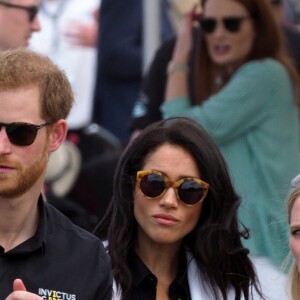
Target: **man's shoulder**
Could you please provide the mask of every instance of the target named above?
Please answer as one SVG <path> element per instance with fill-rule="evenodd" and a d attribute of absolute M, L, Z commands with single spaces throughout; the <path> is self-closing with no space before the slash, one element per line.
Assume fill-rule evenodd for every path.
<path fill-rule="evenodd" d="M 111 276 L 109 256 L 105 251 L 101 240 L 89 232 L 73 224 L 70 220 L 54 207 L 50 204 L 45 202 L 40 220 L 40 236 L 42 236 L 43 244 L 42 251 L 37 250 L 28 252 L 28 256 L 24 255 L 17 260 L 18 263 L 11 264 L 12 261 L 6 263 L 9 269 L 15 277 L 24 279 L 27 284 L 28 291 L 38 294 L 45 299 L 111 299 Z M 7 285 L 11 286 L 11 279 L 7 278 Z M 44 268 L 44 272 L 36 272 L 33 270 L 42 270 Z M 31 244 L 35 244 L 34 237 Z M 65 296 L 58 297 L 58 293 Z"/>
<path fill-rule="evenodd" d="M 53 206 L 47 202 L 46 206 L 47 218 L 47 234 L 49 238 L 53 236 L 58 238 L 60 237 L 65 240 L 69 240 L 78 241 L 78 242 L 83 241 L 91 243 L 95 243 L 101 245 L 101 241 L 94 235 L 86 230 L 74 224 L 72 221 Z"/>

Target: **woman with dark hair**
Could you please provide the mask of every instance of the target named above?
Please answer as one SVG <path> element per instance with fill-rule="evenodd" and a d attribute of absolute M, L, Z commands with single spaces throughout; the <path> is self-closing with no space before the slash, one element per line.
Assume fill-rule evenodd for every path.
<path fill-rule="evenodd" d="M 199 44 L 198 62 L 196 72 L 196 104 L 190 101 L 187 82 L 189 70 L 187 66 L 191 51 L 193 22 L 200 18 L 195 11 L 190 12 L 184 19 L 177 38 L 171 62 L 169 66 L 165 101 L 161 108 L 164 118 L 175 116 L 183 116 L 192 118 L 202 125 L 219 147 L 229 168 L 237 192 L 243 200 L 239 213 L 239 218 L 250 230 L 250 238 L 243 244 L 251 250 L 251 255 L 265 258 L 278 267 L 282 264 L 288 252 L 286 231 L 289 226 L 285 220 L 283 200 L 289 191 L 289 179 L 295 176 L 300 168 L 299 148 L 300 142 L 298 90 L 299 86 L 297 73 L 285 52 L 280 29 L 272 12 L 270 0 L 202 0 L 203 11 L 200 20 L 201 33 Z"/>
<path fill-rule="evenodd" d="M 116 170 L 114 182 L 114 194 L 106 215 L 99 225 L 96 231 L 99 237 L 108 241 L 107 250 L 111 258 L 112 270 L 115 281 L 115 299 L 144 299 L 182 299 L 186 300 L 211 299 L 263 299 L 254 267 L 248 256 L 248 250 L 242 246 L 241 239 L 247 237 L 247 229 L 242 232 L 238 229 L 237 210 L 241 202 L 234 190 L 224 161 L 217 147 L 205 131 L 194 121 L 184 118 L 175 118 L 152 124 L 127 146 L 122 155 Z"/>

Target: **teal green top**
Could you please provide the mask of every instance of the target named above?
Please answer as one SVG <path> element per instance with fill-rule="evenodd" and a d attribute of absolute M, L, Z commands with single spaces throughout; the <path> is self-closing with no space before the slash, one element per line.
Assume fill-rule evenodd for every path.
<path fill-rule="evenodd" d="M 290 186 L 291 179 L 300 172 L 300 163 L 299 148 L 300 142 L 299 117 L 295 102 L 291 81 L 285 68 L 275 60 L 266 59 L 249 62 L 239 68 L 220 92 L 210 97 L 201 105 L 192 106 L 188 98 L 176 98 L 164 103 L 161 107 L 164 118 L 175 116 L 185 116 L 193 118 L 205 128 L 218 145 L 228 165 L 236 190 L 242 198 L 242 203 L 239 213 L 240 221 L 250 229 L 250 239 L 243 243 L 251 250 L 251 255 L 268 256 L 278 267 L 288 255 L 288 228 L 285 202 Z"/>

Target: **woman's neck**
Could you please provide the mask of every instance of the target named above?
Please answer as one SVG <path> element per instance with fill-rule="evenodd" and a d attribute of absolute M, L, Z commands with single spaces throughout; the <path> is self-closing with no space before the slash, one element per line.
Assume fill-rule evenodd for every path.
<path fill-rule="evenodd" d="M 169 286 L 176 276 L 178 271 L 179 262 L 180 244 L 178 243 L 170 245 L 147 245 L 144 243 L 137 243 L 135 250 L 137 254 L 143 262 L 148 268 L 156 277 L 158 281 L 158 284 Z"/>

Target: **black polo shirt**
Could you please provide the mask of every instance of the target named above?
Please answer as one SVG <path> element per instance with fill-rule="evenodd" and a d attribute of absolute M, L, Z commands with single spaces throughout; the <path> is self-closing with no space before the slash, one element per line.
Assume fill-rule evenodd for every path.
<path fill-rule="evenodd" d="M 133 275 L 133 289 L 132 294 L 130 300 L 156 300 L 156 291 L 157 279 L 154 274 L 150 271 L 138 256 L 139 255 L 134 254 L 132 258 L 131 265 L 131 271 Z M 175 279 L 171 284 L 169 288 L 169 300 L 191 300 L 187 276 L 187 266 L 186 257 L 184 251 L 181 251 L 180 255 L 179 270 L 177 275 Z"/>
<path fill-rule="evenodd" d="M 8 252 L 4 253 L 4 249 L 0 246 L 0 299 L 3 300 L 11 293 L 14 279 L 19 278 L 23 280 L 28 291 L 40 295 L 43 299 L 52 300 L 64 299 L 67 300 L 110 300 L 111 296 L 112 276 L 111 278 L 109 259 L 100 240 L 88 232 L 78 227 L 51 205 L 43 201 L 41 196 L 38 203 L 40 213 L 40 217 L 38 229 L 34 236 Z"/>

